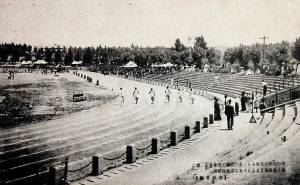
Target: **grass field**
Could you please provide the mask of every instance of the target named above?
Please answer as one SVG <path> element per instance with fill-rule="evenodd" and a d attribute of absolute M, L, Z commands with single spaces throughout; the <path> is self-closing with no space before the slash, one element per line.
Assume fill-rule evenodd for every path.
<path fill-rule="evenodd" d="M 116 96 L 108 93 L 108 91 L 101 87 L 95 87 L 95 85 L 78 81 L 73 81 L 62 75 L 58 77 L 51 75 L 46 76 L 39 73 L 22 73 L 16 74 L 15 80 L 7 80 L 7 73 L 0 73 L 0 79 L 1 83 L 0 88 L 0 96 L 4 99 L 0 104 L 0 127 L 10 127 L 23 124 L 34 123 L 38 121 L 42 121 L 55 118 L 71 113 L 101 105 L 114 99 Z M 83 92 L 86 99 L 86 101 L 73 102 L 72 95 L 79 92 Z M 87 92 L 91 91 L 95 92 L 92 94 Z"/>

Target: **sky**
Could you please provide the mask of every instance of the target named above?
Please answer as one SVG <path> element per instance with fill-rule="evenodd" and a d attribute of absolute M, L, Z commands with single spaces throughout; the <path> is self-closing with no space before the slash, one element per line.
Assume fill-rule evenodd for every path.
<path fill-rule="evenodd" d="M 0 0 L 0 42 L 28 43 L 33 45 L 44 46 L 62 45 L 69 46 L 96 46 L 100 45 L 115 46 L 128 46 L 132 44 L 147 47 L 162 46 L 171 47 L 177 37 L 186 45 L 190 45 L 194 42 L 187 39 L 202 35 L 210 46 L 236 46 L 242 44 L 250 44 L 263 42 L 259 38 L 265 35 L 269 37 L 265 43 L 272 43 L 284 40 L 293 42 L 300 34 L 300 0 L 177 0 Z"/>

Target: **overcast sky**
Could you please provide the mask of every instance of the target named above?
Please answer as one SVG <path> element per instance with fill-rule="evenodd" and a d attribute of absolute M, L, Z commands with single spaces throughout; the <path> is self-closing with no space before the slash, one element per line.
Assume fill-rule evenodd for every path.
<path fill-rule="evenodd" d="M 62 45 L 87 46 L 91 45 L 124 46 L 129 46 L 133 43 L 142 46 L 163 46 L 170 47 L 174 42 L 176 38 L 180 38 L 185 44 L 189 44 L 188 37 L 203 35 L 209 46 L 230 46 L 262 42 L 259 38 L 266 34 L 269 38 L 266 43 L 277 42 L 283 40 L 294 41 L 296 37 L 300 37 L 300 0 L 177 0 L 74 0 L 0 0 L 0 42 L 29 43 L 35 45 L 51 45 L 55 44 Z"/>

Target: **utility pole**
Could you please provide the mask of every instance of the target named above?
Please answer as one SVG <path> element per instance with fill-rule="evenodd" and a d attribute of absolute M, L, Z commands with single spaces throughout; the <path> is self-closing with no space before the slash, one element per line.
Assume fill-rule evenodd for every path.
<path fill-rule="evenodd" d="M 264 64 L 264 60 L 265 56 L 264 58 L 265 52 L 265 45 L 266 39 L 269 39 L 269 37 L 265 36 L 258 38 L 263 40 L 263 44 L 262 55 L 262 64 Z"/>

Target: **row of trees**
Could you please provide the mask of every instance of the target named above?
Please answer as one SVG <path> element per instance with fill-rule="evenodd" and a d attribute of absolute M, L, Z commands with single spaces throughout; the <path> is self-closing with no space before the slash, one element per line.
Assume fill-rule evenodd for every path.
<path fill-rule="evenodd" d="M 256 68 L 263 65 L 263 64 L 277 66 L 279 69 L 283 65 L 287 65 L 294 58 L 300 61 L 300 38 L 297 38 L 295 43 L 291 44 L 286 41 L 282 41 L 281 43 L 269 44 L 268 45 L 256 44 L 248 46 L 241 45 L 237 47 L 227 48 L 225 52 L 223 57 L 224 61 L 233 64 L 238 64 L 242 67 L 246 68 Z"/>
<path fill-rule="evenodd" d="M 212 47 L 209 48 L 203 37 L 201 36 L 195 38 L 193 47 L 188 47 L 183 44 L 180 39 L 176 39 L 173 47 L 169 48 L 159 47 L 149 48 L 144 48 L 132 45 L 131 47 L 108 47 L 104 46 L 92 47 L 57 47 L 34 47 L 24 44 L 16 44 L 12 43 L 8 44 L 0 44 L 0 63 L 13 63 L 24 60 L 44 60 L 49 63 L 55 65 L 60 64 L 65 65 L 69 65 L 74 61 L 83 61 L 83 64 L 89 66 L 89 65 L 102 64 L 110 66 L 120 66 L 126 64 L 129 60 L 136 62 L 139 67 L 149 67 L 153 64 L 158 64 L 170 62 L 179 66 L 183 65 L 194 66 L 201 69 L 204 63 L 215 64 L 219 64 L 224 61 L 231 64 L 238 64 L 246 69 L 249 68 L 256 68 L 262 65 L 262 63 L 275 65 L 279 67 L 294 58 L 300 61 L 300 37 L 296 39 L 295 43 L 291 44 L 285 41 L 278 43 L 265 45 L 259 44 L 250 45 L 250 46 L 241 45 L 237 47 L 227 48 L 223 56 L 223 60 L 221 60 L 221 52 Z"/>
<path fill-rule="evenodd" d="M 112 66 L 120 66 L 126 64 L 129 60 L 136 62 L 139 67 L 148 67 L 152 64 L 159 64 L 169 62 L 179 65 L 186 65 L 190 66 L 194 65 L 200 69 L 204 62 L 215 63 L 219 62 L 221 57 L 221 53 L 213 48 L 208 48 L 207 44 L 202 36 L 195 38 L 194 47 L 187 47 L 183 45 L 180 39 L 176 39 L 173 47 L 169 48 L 159 47 L 149 48 L 144 48 L 132 45 L 131 47 L 108 47 L 104 46 L 92 47 L 83 47 L 85 48 L 77 47 L 51 47 L 39 48 L 24 44 L 15 44 L 13 43 L 0 45 L 0 61 L 3 63 L 13 63 L 25 60 L 44 60 L 49 63 L 55 65 L 60 64 L 65 65 L 69 65 L 74 61 L 83 61 L 83 64 L 88 66 L 95 64 L 106 64 Z"/>

